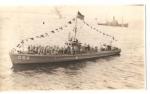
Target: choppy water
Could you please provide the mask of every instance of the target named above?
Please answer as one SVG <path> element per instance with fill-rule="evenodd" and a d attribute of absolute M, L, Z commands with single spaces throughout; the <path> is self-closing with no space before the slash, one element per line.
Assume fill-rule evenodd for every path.
<path fill-rule="evenodd" d="M 110 34 L 112 34 L 117 37 L 118 41 L 117 45 L 122 49 L 121 56 L 114 56 L 105 58 L 101 58 L 96 60 L 84 61 L 79 62 L 57 63 L 41 65 L 33 64 L 32 65 L 16 66 L 12 67 L 8 53 L 9 50 L 14 43 L 14 36 L 19 37 L 24 35 L 22 34 L 19 35 L 18 31 L 13 27 L 18 23 L 16 22 L 14 23 L 12 22 L 18 18 L 11 15 L 7 15 L 6 18 L 3 14 L 0 25 L 1 35 L 0 43 L 1 43 L 0 47 L 1 51 L 0 62 L 0 90 L 37 90 L 44 90 L 77 89 L 143 89 L 145 82 L 144 78 L 145 74 L 144 75 L 145 70 L 144 65 L 144 29 L 143 21 L 138 24 L 137 25 L 138 21 L 130 21 L 129 28 L 112 27 L 108 27 L 102 26 L 100 28 Z M 20 26 L 24 31 L 23 34 L 30 33 L 24 30 L 33 30 L 27 28 L 28 24 L 33 25 L 38 22 L 38 17 L 36 23 L 35 21 L 27 22 L 31 20 L 24 21 L 24 25 Z M 100 27 L 95 25 L 98 29 Z M 84 36 L 84 39 L 88 37 Z M 34 27 L 39 27 L 38 25 Z M 28 35 L 31 36 L 31 34 Z"/>

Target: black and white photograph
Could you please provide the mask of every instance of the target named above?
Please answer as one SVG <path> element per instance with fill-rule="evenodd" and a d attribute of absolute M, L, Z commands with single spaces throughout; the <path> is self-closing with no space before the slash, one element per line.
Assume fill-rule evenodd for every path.
<path fill-rule="evenodd" d="M 68 5 L 22 6 L 0 6 L 0 91 L 19 90 L 24 90 L 22 91 L 31 90 L 100 90 L 137 89 L 145 89 L 146 81 L 145 74 L 146 76 L 145 67 L 145 4 L 131 4 L 127 5 L 125 4 L 123 5 Z"/>

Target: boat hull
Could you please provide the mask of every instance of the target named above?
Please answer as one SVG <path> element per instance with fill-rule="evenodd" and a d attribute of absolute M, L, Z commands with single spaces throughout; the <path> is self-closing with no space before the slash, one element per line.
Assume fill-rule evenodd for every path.
<path fill-rule="evenodd" d="M 80 54 L 72 55 L 40 55 L 24 54 L 10 54 L 10 57 L 13 64 L 23 64 L 38 63 L 45 63 L 60 62 L 65 62 L 70 61 L 83 60 L 97 58 L 111 56 L 115 55 L 119 55 L 121 51 L 119 48 L 118 50 L 112 51 L 103 51 L 95 53 Z"/>

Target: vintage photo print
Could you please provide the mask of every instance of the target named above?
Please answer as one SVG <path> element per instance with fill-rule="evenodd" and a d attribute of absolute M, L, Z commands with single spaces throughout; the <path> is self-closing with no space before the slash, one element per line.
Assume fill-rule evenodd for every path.
<path fill-rule="evenodd" d="M 145 36 L 145 6 L 146 5 L 142 4 L 130 5 L 62 5 L 20 6 L 0 6 L 0 75 L 0 90 L 61 90 L 91 90 L 134 89 L 145 89 L 145 64 L 144 55 L 145 46 L 144 42 Z"/>

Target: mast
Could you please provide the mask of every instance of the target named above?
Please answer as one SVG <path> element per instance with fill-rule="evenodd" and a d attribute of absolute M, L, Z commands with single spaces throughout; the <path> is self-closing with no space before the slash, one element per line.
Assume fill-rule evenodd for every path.
<path fill-rule="evenodd" d="M 122 27 L 124 23 L 123 20 L 123 16 L 122 19 L 122 25 L 121 25 Z"/>
<path fill-rule="evenodd" d="M 75 33 L 74 40 L 76 40 L 77 30 L 77 15 L 75 19 L 75 24 L 74 31 Z"/>
<path fill-rule="evenodd" d="M 68 39 L 70 42 L 71 36 L 70 31 L 68 35 Z"/>

